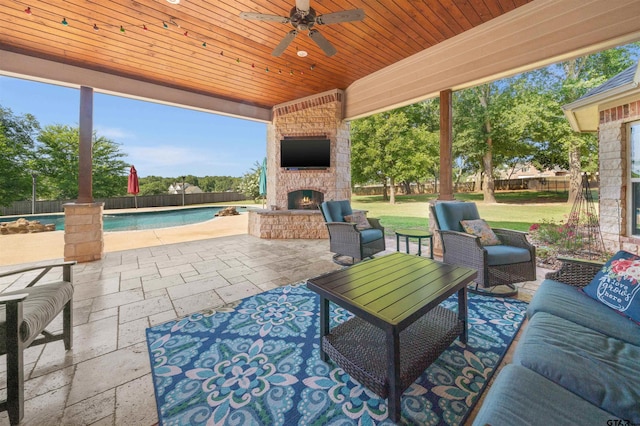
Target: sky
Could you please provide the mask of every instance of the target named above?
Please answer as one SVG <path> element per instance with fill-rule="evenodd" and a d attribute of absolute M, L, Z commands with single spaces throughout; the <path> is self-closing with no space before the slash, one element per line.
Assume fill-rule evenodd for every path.
<path fill-rule="evenodd" d="M 208 113 L 102 94 L 95 92 L 93 127 L 98 136 L 106 137 L 119 145 L 121 152 L 127 154 L 125 161 L 135 166 L 139 177 L 151 176 L 176 177 L 185 175 L 204 176 L 230 176 L 239 177 L 252 170 L 256 162 L 261 163 L 266 154 L 266 124 Z M 0 106 L 11 109 L 14 115 L 19 116 L 29 113 L 35 117 L 42 127 L 55 124 L 77 127 L 79 123 L 79 108 L 80 90 L 10 77 L 0 76 Z"/>

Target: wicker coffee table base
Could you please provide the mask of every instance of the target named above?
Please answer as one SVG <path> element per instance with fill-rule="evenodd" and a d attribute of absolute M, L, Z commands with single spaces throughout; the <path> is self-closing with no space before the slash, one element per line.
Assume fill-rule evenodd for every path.
<path fill-rule="evenodd" d="M 358 317 L 354 317 L 332 329 L 329 335 L 322 337 L 322 348 L 332 360 L 353 378 L 383 398 L 387 398 L 389 391 L 388 369 L 390 364 L 387 359 L 385 331 Z M 437 306 L 416 321 L 400 333 L 400 384 L 403 392 L 425 371 L 427 367 L 439 357 L 464 330 L 464 322 L 458 319 L 458 314 L 450 310 Z"/>

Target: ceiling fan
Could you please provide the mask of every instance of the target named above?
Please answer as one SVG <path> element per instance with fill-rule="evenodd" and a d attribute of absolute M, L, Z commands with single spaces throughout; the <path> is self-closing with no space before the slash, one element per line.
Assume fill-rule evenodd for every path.
<path fill-rule="evenodd" d="M 335 47 L 317 30 L 313 28 L 316 25 L 326 25 L 330 24 L 354 21 L 362 21 L 365 17 L 365 12 L 361 9 L 348 10 L 320 15 L 316 15 L 316 11 L 309 6 L 309 0 L 296 0 L 296 4 L 291 10 L 289 18 L 275 15 L 247 12 L 240 13 L 240 17 L 244 19 L 284 23 L 290 23 L 294 29 L 290 31 L 274 49 L 272 55 L 278 57 L 283 53 L 300 31 L 309 31 L 308 35 L 325 53 L 329 57 L 337 53 Z"/>

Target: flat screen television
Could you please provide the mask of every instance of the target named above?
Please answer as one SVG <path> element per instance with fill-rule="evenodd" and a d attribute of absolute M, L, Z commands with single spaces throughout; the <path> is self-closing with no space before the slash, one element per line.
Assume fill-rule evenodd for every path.
<path fill-rule="evenodd" d="M 281 140 L 281 159 L 280 163 L 281 167 L 291 169 L 324 169 L 329 168 L 331 164 L 330 157 L 330 140 L 326 139 L 298 138 L 296 139 L 285 139 Z"/>

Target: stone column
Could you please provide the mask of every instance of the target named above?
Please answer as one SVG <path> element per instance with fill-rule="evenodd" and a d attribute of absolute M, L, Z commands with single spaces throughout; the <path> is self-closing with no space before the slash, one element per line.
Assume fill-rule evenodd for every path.
<path fill-rule="evenodd" d="M 87 262 L 101 259 L 104 255 L 103 222 L 102 216 L 104 203 L 94 203 L 92 195 L 92 150 L 93 128 L 93 88 L 83 86 L 80 90 L 79 135 L 79 166 L 78 185 L 79 189 L 77 203 L 64 204 L 65 218 L 65 238 L 64 257 L 65 261 L 72 260 L 79 262 Z"/>
<path fill-rule="evenodd" d="M 69 203 L 64 205 L 65 217 L 65 236 L 64 261 L 74 260 L 78 262 L 87 262 L 99 260 L 104 256 L 103 221 L 103 209 L 104 203 L 94 203 Z"/>

